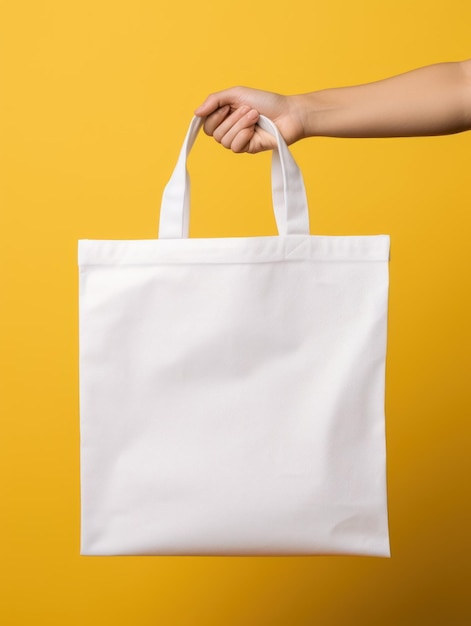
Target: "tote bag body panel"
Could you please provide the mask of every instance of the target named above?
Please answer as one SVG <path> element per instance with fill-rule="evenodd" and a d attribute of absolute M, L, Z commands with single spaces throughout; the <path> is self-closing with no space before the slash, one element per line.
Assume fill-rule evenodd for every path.
<path fill-rule="evenodd" d="M 317 237 L 295 236 L 214 240 L 80 241 L 80 315 L 82 490 L 82 554 L 363 554 L 385 556 L 389 554 L 385 482 L 384 393 L 389 237 Z"/>

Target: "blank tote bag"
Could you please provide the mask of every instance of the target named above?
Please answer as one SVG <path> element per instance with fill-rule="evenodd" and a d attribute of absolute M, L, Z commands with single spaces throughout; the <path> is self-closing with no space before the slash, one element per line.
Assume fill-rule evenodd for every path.
<path fill-rule="evenodd" d="M 306 194 L 301 173 L 275 125 L 263 116 L 259 124 L 278 139 L 272 162 L 272 189 L 278 236 L 188 239 L 189 183 L 185 160 L 203 122 L 193 118 L 175 169 L 163 195 L 158 240 L 83 240 L 79 241 L 80 313 L 81 512 L 81 553 L 85 555 L 240 555 L 327 554 L 389 556 L 385 468 L 384 399 L 389 247 L 389 236 L 310 236 Z"/>

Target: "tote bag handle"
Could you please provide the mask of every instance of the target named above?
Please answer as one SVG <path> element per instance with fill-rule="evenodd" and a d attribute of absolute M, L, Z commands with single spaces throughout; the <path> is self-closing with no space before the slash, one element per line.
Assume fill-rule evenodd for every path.
<path fill-rule="evenodd" d="M 264 116 L 260 116 L 258 123 L 260 127 L 273 135 L 277 141 L 277 148 L 273 150 L 271 175 L 273 204 L 276 222 L 279 235 L 309 235 L 309 218 L 306 194 L 302 175 L 284 140 L 273 122 Z M 190 180 L 187 168 L 187 158 L 204 120 L 195 116 L 191 122 L 186 136 L 175 168 L 169 181 L 164 190 L 160 213 L 159 238 L 188 238 L 189 230 L 190 195 Z"/>

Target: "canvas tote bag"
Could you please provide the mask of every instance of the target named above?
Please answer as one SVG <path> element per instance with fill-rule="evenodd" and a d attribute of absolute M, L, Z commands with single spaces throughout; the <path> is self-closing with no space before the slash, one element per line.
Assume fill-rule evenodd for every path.
<path fill-rule="evenodd" d="M 80 303 L 81 554 L 87 555 L 241 555 L 326 554 L 389 555 L 385 470 L 384 399 L 389 247 L 389 236 L 310 236 L 306 194 L 301 174 L 275 125 L 263 116 L 258 124 L 276 137 L 278 149 L 273 152 L 272 189 L 278 236 L 188 239 L 190 183 L 186 169 L 186 159 L 202 123 L 194 117 L 172 176 L 163 194 L 158 240 L 83 240 L 79 241 Z"/>

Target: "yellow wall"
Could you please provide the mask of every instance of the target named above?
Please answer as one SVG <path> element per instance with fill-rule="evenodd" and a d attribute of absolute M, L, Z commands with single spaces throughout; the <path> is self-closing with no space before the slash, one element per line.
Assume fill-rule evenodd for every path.
<path fill-rule="evenodd" d="M 5 0 L 0 10 L 0 347 L 1 351 L 0 528 L 0 622 L 6 626 L 28 625 L 349 626 L 459 626 L 471 623 L 470 599 L 466 597 L 470 571 L 470 279 L 471 133 L 441 138 L 373 140 L 309 139 L 292 148 L 304 172 L 310 201 L 312 232 L 319 234 L 391 233 L 392 241 L 387 401 L 388 465 L 392 559 L 338 558 L 85 558 L 79 556 L 79 432 L 77 382 L 77 284 L 76 245 L 78 238 L 150 238 L 156 235 L 159 201 L 193 110 L 209 92 L 237 83 L 289 93 L 375 80 L 425 64 L 470 57 L 471 4 L 464 0 L 356 0 L 292 0 L 285 2 L 242 0 L 236 3 L 151 0 Z M 233 155 L 205 137 L 199 138 L 190 162 L 194 184 L 192 234 L 196 236 L 274 234 L 269 195 L 268 156 Z"/>

